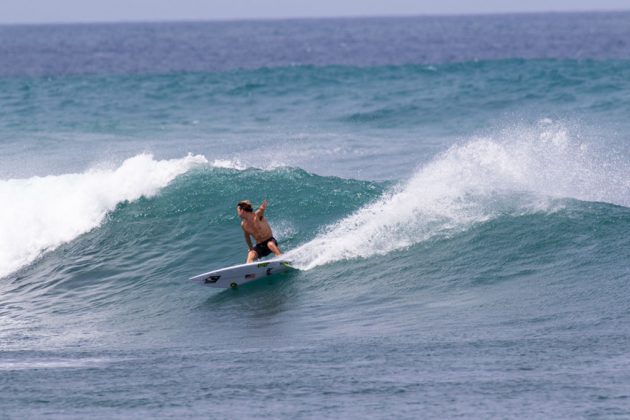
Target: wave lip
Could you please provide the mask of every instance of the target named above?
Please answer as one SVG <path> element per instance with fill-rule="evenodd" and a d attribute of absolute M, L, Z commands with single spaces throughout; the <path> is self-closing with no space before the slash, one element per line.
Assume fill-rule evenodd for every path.
<path fill-rule="evenodd" d="M 149 154 L 141 154 L 125 160 L 117 169 L 94 169 L 80 173 L 0 181 L 0 201 L 6 204 L 0 208 L 0 278 L 5 276 L 30 263 L 44 252 L 52 250 L 100 225 L 108 212 L 113 210 L 118 203 L 154 195 L 176 177 L 193 167 L 208 162 L 204 156 L 190 154 L 182 159 L 156 160 Z"/>

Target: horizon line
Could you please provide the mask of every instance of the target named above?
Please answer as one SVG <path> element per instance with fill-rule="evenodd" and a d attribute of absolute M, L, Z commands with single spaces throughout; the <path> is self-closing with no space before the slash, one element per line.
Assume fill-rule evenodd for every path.
<path fill-rule="evenodd" d="M 6 22 L 0 21 L 0 26 L 53 26 L 127 24 L 167 24 L 190 23 L 221 23 L 254 22 L 298 21 L 309 20 L 338 20 L 371 19 L 438 18 L 471 17 L 530 15 L 544 15 L 565 14 L 569 15 L 588 14 L 605 14 L 630 13 L 630 7 L 626 9 L 607 9 L 561 10 L 524 11 L 464 13 L 459 12 L 447 13 L 409 14 L 373 15 L 343 15 L 301 16 L 271 17 L 238 17 L 200 18 L 154 19 L 105 20 L 53 21 L 36 21 Z"/>

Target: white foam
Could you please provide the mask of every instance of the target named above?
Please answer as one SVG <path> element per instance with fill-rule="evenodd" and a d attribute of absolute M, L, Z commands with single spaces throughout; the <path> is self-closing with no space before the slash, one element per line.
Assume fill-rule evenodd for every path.
<path fill-rule="evenodd" d="M 244 165 L 239 159 L 230 160 L 232 159 L 216 159 L 212 162 L 211 166 L 216 168 L 241 170 L 246 170 L 248 166 Z"/>
<path fill-rule="evenodd" d="M 240 159 L 216 159 L 209 165 L 215 168 L 232 169 L 243 171 L 249 169 L 259 169 L 265 171 L 270 171 L 287 166 L 287 164 L 281 161 L 277 161 L 270 158 L 266 159 L 257 156 L 254 162 L 244 161 Z M 265 165 L 260 165 L 261 161 L 265 161 Z"/>
<path fill-rule="evenodd" d="M 475 223 L 485 221 L 507 212 L 513 214 L 556 210 L 560 203 L 553 198 L 572 198 L 589 201 L 602 201 L 626 206 L 630 205 L 630 178 L 627 160 L 595 152 L 592 147 L 573 138 L 565 126 L 544 119 L 534 126 L 510 128 L 490 136 L 476 137 L 454 146 L 415 172 L 411 179 L 379 199 L 325 229 L 311 241 L 290 252 L 288 256 L 299 267 L 305 269 L 340 260 L 384 254 L 413 245 L 435 236 L 466 229 Z"/>
<path fill-rule="evenodd" d="M 51 250 L 98 226 L 104 219 L 107 213 L 115 208 L 117 203 L 136 200 L 142 196 L 152 196 L 176 177 L 194 166 L 207 163 L 205 157 L 189 155 L 181 159 L 165 160 L 155 160 L 150 154 L 141 154 L 126 160 L 116 169 L 94 169 L 81 173 L 0 181 L 0 274 L 0 278 L 31 262 L 44 252 Z"/>
<path fill-rule="evenodd" d="M 10 359 L 1 361 L 0 364 L 0 371 L 36 370 L 47 369 L 87 368 L 96 368 L 109 366 L 113 361 L 108 359 L 98 358 L 93 358 L 71 359 L 63 358 L 61 359 L 37 359 L 15 360 Z"/>

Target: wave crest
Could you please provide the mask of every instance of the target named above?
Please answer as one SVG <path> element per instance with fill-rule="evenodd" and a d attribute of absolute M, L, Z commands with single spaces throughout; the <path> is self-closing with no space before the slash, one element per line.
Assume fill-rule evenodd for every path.
<path fill-rule="evenodd" d="M 194 166 L 207 163 L 206 158 L 200 155 L 189 155 L 181 159 L 155 160 L 151 154 L 140 154 L 124 161 L 117 169 L 94 169 L 81 173 L 0 181 L 0 199 L 5 205 L 0 207 L 0 277 L 3 277 L 36 259 L 42 253 L 53 249 L 100 225 L 108 212 L 113 210 L 119 202 L 135 200 L 143 196 L 152 196 L 178 176 Z"/>

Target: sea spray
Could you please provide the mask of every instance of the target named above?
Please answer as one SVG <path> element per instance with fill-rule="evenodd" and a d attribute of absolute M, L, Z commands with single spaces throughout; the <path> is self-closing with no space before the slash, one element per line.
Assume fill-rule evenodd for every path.
<path fill-rule="evenodd" d="M 291 252 L 290 256 L 300 268 L 307 269 L 339 260 L 380 255 L 418 243 L 432 237 L 466 229 L 475 223 L 484 222 L 502 214 L 519 215 L 525 213 L 554 211 L 562 207 L 559 199 L 570 198 L 587 201 L 600 201 L 626 206 L 630 205 L 630 183 L 628 162 L 611 158 L 607 153 L 594 150 L 591 145 L 576 138 L 565 125 L 545 119 L 532 126 L 517 126 L 502 130 L 492 135 L 473 137 L 467 141 L 453 146 L 416 171 L 412 177 L 376 201 L 358 210 L 351 215 L 323 229 L 319 236 Z"/>

